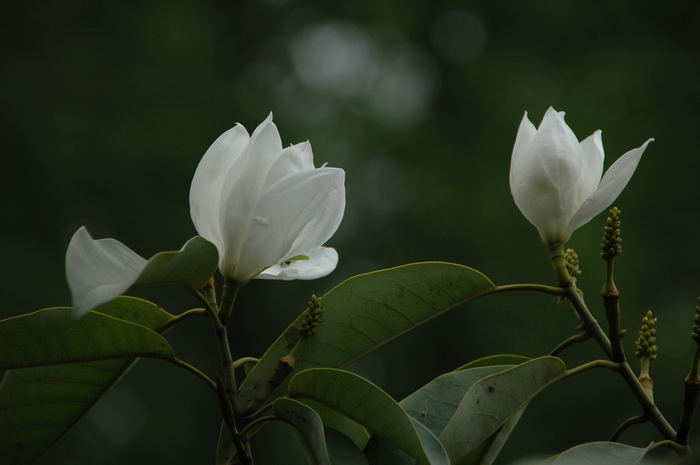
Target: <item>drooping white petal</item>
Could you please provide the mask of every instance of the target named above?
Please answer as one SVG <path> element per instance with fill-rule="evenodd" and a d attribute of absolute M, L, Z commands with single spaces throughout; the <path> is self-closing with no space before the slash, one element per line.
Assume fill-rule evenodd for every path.
<path fill-rule="evenodd" d="M 223 186 L 227 173 L 239 158 L 250 138 L 244 127 L 240 125 L 236 125 L 221 135 L 209 148 L 198 165 L 193 178 L 189 195 L 191 215 L 192 220 L 198 233 L 216 245 L 222 255 L 224 242 L 221 232 L 219 220 L 219 211 Z"/>
<path fill-rule="evenodd" d="M 71 292 L 73 305 L 73 312 L 76 317 L 82 316 L 91 309 L 123 293 L 134 283 L 145 266 L 147 261 L 120 242 L 113 239 L 93 240 L 85 227 L 81 227 L 73 236 L 69 244 L 66 254 L 66 278 Z"/>
<path fill-rule="evenodd" d="M 338 261 L 338 253 L 334 248 L 324 247 L 319 247 L 305 254 L 309 260 L 296 260 L 288 263 L 286 262 L 273 266 L 260 273 L 256 278 L 260 279 L 277 280 L 293 280 L 297 279 L 308 280 L 317 279 L 328 275 L 336 268 Z"/>
<path fill-rule="evenodd" d="M 270 116 L 262 124 L 257 127 L 243 151 L 234 169 L 230 170 L 225 177 L 221 201 L 218 212 L 222 234 L 225 239 L 226 251 L 220 251 L 221 257 L 220 270 L 225 277 L 232 277 L 238 264 L 242 245 L 247 233 L 253 209 L 257 203 L 262 190 L 262 186 L 269 170 L 282 153 L 281 140 L 277 129 Z"/>
<path fill-rule="evenodd" d="M 641 146 L 628 152 L 621 157 L 608 169 L 596 190 L 583 204 L 571 219 L 568 225 L 567 231 L 571 234 L 576 229 L 589 221 L 596 215 L 601 212 L 611 204 L 619 195 L 628 183 L 637 167 L 643 153 L 648 145 L 654 139 L 649 139 Z"/>
<path fill-rule="evenodd" d="M 344 171 L 337 168 L 320 168 L 313 170 L 294 173 L 283 178 L 262 195 L 254 210 L 246 239 L 241 251 L 240 260 L 235 277 L 238 281 L 244 281 L 257 274 L 262 268 L 278 264 L 292 257 L 309 252 L 325 243 L 337 229 L 343 216 L 345 204 Z"/>

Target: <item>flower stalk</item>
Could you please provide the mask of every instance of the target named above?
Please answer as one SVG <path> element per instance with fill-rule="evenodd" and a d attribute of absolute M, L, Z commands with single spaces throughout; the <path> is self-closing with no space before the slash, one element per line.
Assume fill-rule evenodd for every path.
<path fill-rule="evenodd" d="M 622 332 L 620 321 L 620 294 L 614 283 L 614 259 L 621 254 L 620 215 L 621 211 L 614 206 L 609 212 L 604 232 L 601 248 L 602 249 L 601 256 L 606 264 L 606 279 L 601 294 L 608 323 L 608 328 L 609 338 L 611 343 L 612 355 L 613 360 L 620 363 L 625 362 L 625 356 L 621 341 Z"/>

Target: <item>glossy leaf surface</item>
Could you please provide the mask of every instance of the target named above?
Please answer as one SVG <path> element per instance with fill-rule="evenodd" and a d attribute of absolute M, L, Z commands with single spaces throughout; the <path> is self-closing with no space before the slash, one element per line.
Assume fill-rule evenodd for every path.
<path fill-rule="evenodd" d="M 421 463 L 427 465 L 448 464 L 447 455 L 439 442 L 423 425 L 417 425 L 391 397 L 372 383 L 357 375 L 342 370 L 318 368 L 306 370 L 295 375 L 289 385 L 289 396 L 301 400 L 307 399 L 334 409 L 383 438 L 399 447 Z"/>
<path fill-rule="evenodd" d="M 322 297 L 322 321 L 314 335 L 303 342 L 296 356 L 296 371 L 317 367 L 345 367 L 383 345 L 436 317 L 494 288 L 493 283 L 478 271 L 461 265 L 438 262 L 427 262 L 407 265 L 357 276 L 344 281 Z M 264 384 L 280 358 L 288 354 L 300 338 L 301 316 L 277 339 L 242 384 L 240 393 L 242 404 L 246 405 L 254 398 L 257 391 Z M 285 384 L 273 394 L 272 398 L 284 395 Z"/>
<path fill-rule="evenodd" d="M 134 358 L 127 358 L 45 366 L 8 370 L 0 384 L 0 463 L 31 464 L 59 439 L 91 408 L 128 369 L 133 364 Z M 100 313 L 145 327 L 157 332 L 162 331 L 174 318 L 152 303 L 131 297 L 121 297 L 97 308 Z"/>

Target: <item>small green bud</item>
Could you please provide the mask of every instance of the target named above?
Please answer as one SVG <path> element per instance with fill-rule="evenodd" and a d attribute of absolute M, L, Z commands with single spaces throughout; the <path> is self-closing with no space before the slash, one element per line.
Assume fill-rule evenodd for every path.
<path fill-rule="evenodd" d="M 307 310 L 302 317 L 302 337 L 305 338 L 312 336 L 321 321 L 322 312 L 321 309 L 321 299 L 312 294 L 308 304 Z"/>
<path fill-rule="evenodd" d="M 649 310 L 642 320 L 642 324 L 638 334 L 638 337 L 635 343 L 636 347 L 635 354 L 639 359 L 646 358 L 649 360 L 653 360 L 656 358 L 658 345 L 656 343 L 656 321 L 651 310 Z"/>
<path fill-rule="evenodd" d="M 565 258 L 567 271 L 571 277 L 571 278 L 575 279 L 581 275 L 580 263 L 579 258 L 577 254 L 573 249 L 570 248 L 565 251 Z"/>
<path fill-rule="evenodd" d="M 609 210 L 609 215 L 607 219 L 601 246 L 602 251 L 600 256 L 605 260 L 610 260 L 620 255 L 622 249 L 621 245 L 620 224 L 621 226 L 620 217 L 621 211 L 614 206 L 613 208 Z"/>

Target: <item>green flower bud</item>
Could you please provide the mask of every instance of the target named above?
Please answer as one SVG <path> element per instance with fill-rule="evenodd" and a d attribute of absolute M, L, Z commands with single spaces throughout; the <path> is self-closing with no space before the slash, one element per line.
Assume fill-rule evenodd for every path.
<path fill-rule="evenodd" d="M 321 299 L 312 294 L 307 309 L 302 318 L 302 329 L 301 334 L 304 339 L 313 335 L 317 327 L 321 321 L 322 312 L 321 309 Z"/>
<path fill-rule="evenodd" d="M 636 347 L 635 354 L 638 358 L 646 358 L 649 360 L 653 360 L 656 358 L 658 345 L 656 343 L 656 321 L 657 321 L 650 309 L 643 318 L 641 327 L 638 333 L 638 337 L 635 343 Z"/>
<path fill-rule="evenodd" d="M 571 277 L 575 279 L 582 274 L 581 273 L 579 258 L 577 254 L 573 249 L 570 248 L 565 251 L 565 255 L 566 267 L 568 272 Z"/>
<path fill-rule="evenodd" d="M 620 218 L 621 211 L 617 207 L 613 207 L 609 212 L 602 240 L 601 248 L 602 250 L 601 257 L 606 260 L 610 260 L 615 257 L 620 255 L 622 249 L 621 245 L 620 226 L 621 225 Z"/>

